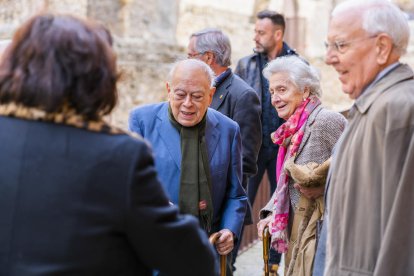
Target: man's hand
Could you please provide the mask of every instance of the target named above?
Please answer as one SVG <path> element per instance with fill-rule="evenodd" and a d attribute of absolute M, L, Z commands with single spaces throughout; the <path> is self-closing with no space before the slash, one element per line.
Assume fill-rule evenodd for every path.
<path fill-rule="evenodd" d="M 216 248 L 219 254 L 222 255 L 226 255 L 230 253 L 233 249 L 234 245 L 234 239 L 233 234 L 230 230 L 226 229 L 223 229 L 218 232 L 222 234 L 221 235 L 217 241 L 216 244 Z"/>
<path fill-rule="evenodd" d="M 323 196 L 324 192 L 325 186 L 318 187 L 314 188 L 307 188 L 303 187 L 299 184 L 295 183 L 294 186 L 297 190 L 307 198 L 310 199 L 317 199 L 318 197 Z"/>
<path fill-rule="evenodd" d="M 271 227 L 270 226 L 270 225 L 272 218 L 272 213 L 271 213 L 265 218 L 260 220 L 257 224 L 258 236 L 261 241 L 263 239 L 262 235 L 263 233 L 263 229 L 267 226 Z"/>

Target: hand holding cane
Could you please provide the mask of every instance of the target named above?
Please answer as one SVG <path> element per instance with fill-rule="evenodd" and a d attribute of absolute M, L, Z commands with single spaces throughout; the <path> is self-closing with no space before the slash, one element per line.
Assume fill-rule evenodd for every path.
<path fill-rule="evenodd" d="M 220 255 L 220 275 L 222 276 L 226 276 L 226 255 Z M 209 238 L 210 243 L 214 245 L 219 238 L 220 238 L 221 234 L 220 232 L 214 232 Z"/>
<path fill-rule="evenodd" d="M 267 225 L 263 230 L 263 235 L 262 233 L 263 240 L 262 238 L 263 248 L 263 256 L 264 264 L 265 276 L 269 276 L 269 265 L 268 260 L 269 262 L 270 241 L 270 237 L 269 228 Z"/>

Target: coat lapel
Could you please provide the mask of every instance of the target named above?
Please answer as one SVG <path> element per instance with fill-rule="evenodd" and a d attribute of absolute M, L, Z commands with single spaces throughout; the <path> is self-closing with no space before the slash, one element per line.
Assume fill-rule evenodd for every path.
<path fill-rule="evenodd" d="M 307 122 L 306 123 L 304 136 L 303 137 L 297 153 L 296 156 L 300 155 L 300 154 L 303 149 L 304 145 L 306 145 L 311 133 L 311 129 L 310 127 L 315 121 L 317 115 L 321 110 L 322 108 L 320 104 L 310 115 Z"/>
<path fill-rule="evenodd" d="M 207 112 L 206 129 L 206 136 L 207 150 L 209 154 L 209 160 L 210 162 L 212 158 L 216 149 L 220 138 L 220 134 L 218 128 L 217 130 L 218 122 L 218 121 L 213 112 L 210 108 Z"/>
<path fill-rule="evenodd" d="M 219 108 L 223 103 L 226 97 L 229 92 L 229 88 L 231 85 L 233 77 L 233 73 L 231 73 L 217 88 L 214 94 L 210 107 L 216 110 L 220 109 Z"/>
<path fill-rule="evenodd" d="M 181 143 L 180 136 L 178 132 L 172 124 L 170 123 L 168 113 L 168 107 L 169 103 L 167 103 L 159 112 L 157 115 L 158 119 L 160 122 L 158 129 L 161 138 L 178 168 L 182 167 L 181 166 L 181 146 L 180 148 Z"/>
<path fill-rule="evenodd" d="M 400 64 L 391 71 L 397 72 L 394 74 L 389 74 L 390 72 L 384 76 L 369 89 L 362 94 L 355 102 L 355 105 L 361 113 L 366 113 L 372 104 L 378 99 L 380 94 L 385 93 L 391 87 L 397 83 L 409 79 L 413 79 L 413 71 L 405 64 Z"/>

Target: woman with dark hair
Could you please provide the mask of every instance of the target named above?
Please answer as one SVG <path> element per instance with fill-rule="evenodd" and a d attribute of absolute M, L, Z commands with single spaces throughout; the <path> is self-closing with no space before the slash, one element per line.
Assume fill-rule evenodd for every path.
<path fill-rule="evenodd" d="M 4 53 L 0 67 L 0 275 L 151 275 L 152 267 L 169 275 L 192 275 L 195 270 L 201 275 L 215 275 L 218 270 L 214 252 L 195 218 L 179 215 L 176 207 L 170 206 L 169 201 L 157 179 L 151 151 L 142 138 L 131 136 L 105 122 L 102 117 L 111 112 L 117 101 L 116 85 L 117 81 L 116 58 L 111 46 L 111 34 L 101 25 L 70 16 L 46 14 L 35 16 L 17 30 L 11 43 Z"/>
<path fill-rule="evenodd" d="M 12 103 L 19 109 L 24 108 L 40 109 L 50 114 L 68 114 L 80 116 L 86 121 L 98 121 L 104 115 L 109 113 L 116 104 L 117 96 L 115 90 L 117 78 L 115 55 L 111 49 L 109 42 L 110 36 L 106 35 L 102 26 L 91 22 L 83 22 L 67 16 L 56 17 L 52 15 L 43 15 L 31 19 L 18 29 L 13 40 L 5 52 L 0 69 L 0 101 L 2 105 Z"/>

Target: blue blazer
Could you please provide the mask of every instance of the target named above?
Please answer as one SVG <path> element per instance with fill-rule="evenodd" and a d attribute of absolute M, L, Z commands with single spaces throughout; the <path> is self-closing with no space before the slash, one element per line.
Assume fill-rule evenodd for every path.
<path fill-rule="evenodd" d="M 209 108 L 207 112 L 206 127 L 206 138 L 212 182 L 212 198 L 214 211 L 212 231 L 218 231 L 222 229 L 229 229 L 239 238 L 240 233 L 247 207 L 247 199 L 245 191 L 242 187 L 242 166 L 241 139 L 239 127 L 235 122 L 218 112 Z M 170 122 L 168 115 L 168 101 L 158 104 L 148 105 L 137 108 L 131 112 L 129 119 L 129 129 L 141 135 L 151 143 L 154 151 L 156 168 L 160 179 L 172 202 L 178 204 L 181 168 L 181 144 L 179 132 Z"/>

